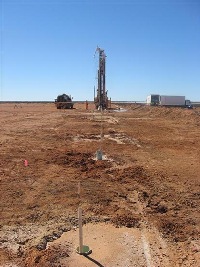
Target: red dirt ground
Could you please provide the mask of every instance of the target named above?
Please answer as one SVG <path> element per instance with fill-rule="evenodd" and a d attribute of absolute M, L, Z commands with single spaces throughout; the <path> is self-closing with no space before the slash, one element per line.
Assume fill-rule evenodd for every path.
<path fill-rule="evenodd" d="M 0 215 L 0 267 L 16 266 L 20 267 L 31 266 L 51 266 L 62 267 L 69 266 L 72 249 L 68 243 L 64 248 L 61 244 L 47 248 L 47 244 L 59 238 L 66 232 L 77 227 L 77 209 L 80 204 L 84 212 L 84 223 L 101 223 L 112 224 L 117 227 L 135 228 L 141 230 L 155 227 L 158 232 L 167 243 L 168 251 L 174 251 L 173 255 L 169 253 L 169 266 L 200 266 L 200 133 L 200 108 L 195 108 L 191 110 L 179 108 L 169 108 L 128 105 L 121 109 L 104 111 L 102 115 L 93 109 L 93 105 L 89 106 L 89 110 L 85 110 L 85 105 L 75 103 L 75 110 L 57 110 L 53 104 L 28 104 L 0 104 L 0 121 L 2 125 L 0 135 L 0 194 L 1 198 Z M 98 149 L 102 149 L 105 160 L 96 160 L 95 153 Z M 147 261 L 145 265 L 139 262 L 137 266 L 154 266 Z M 79 181 L 81 185 L 81 195 L 77 194 Z M 24 166 L 25 158 L 28 162 L 28 167 Z M 65 258 L 65 263 L 58 263 Z M 107 264 L 105 266 L 116 266 Z M 156 266 L 167 266 L 162 264 Z"/>

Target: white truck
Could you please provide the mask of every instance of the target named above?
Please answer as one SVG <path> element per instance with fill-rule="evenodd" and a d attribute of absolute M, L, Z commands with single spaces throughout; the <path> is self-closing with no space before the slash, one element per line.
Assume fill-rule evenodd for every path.
<path fill-rule="evenodd" d="M 168 107 L 172 106 L 177 107 L 181 107 L 192 108 L 192 105 L 190 100 L 186 100 L 185 97 L 186 96 L 172 96 L 164 95 L 152 94 L 148 96 L 147 97 L 146 103 L 147 105 L 156 106 L 164 106 Z"/>
<path fill-rule="evenodd" d="M 159 101 L 160 97 L 158 94 L 152 94 L 148 96 L 147 97 L 146 101 L 147 105 L 149 105 L 154 106 L 159 105 Z"/>

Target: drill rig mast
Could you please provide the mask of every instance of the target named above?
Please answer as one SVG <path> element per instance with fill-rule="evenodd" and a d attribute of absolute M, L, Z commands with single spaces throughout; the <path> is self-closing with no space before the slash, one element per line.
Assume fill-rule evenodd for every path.
<path fill-rule="evenodd" d="M 97 109 L 107 109 L 108 107 L 108 100 L 106 88 L 105 77 L 105 70 L 106 56 L 104 50 L 97 47 L 96 52 L 100 53 L 99 54 L 99 60 L 98 73 L 98 77 L 97 94 L 95 98 L 94 96 L 94 102 Z"/>

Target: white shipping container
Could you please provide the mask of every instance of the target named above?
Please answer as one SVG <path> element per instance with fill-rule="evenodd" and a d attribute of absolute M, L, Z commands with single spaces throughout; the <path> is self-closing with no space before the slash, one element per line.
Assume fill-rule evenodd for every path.
<path fill-rule="evenodd" d="M 161 95 L 160 98 L 160 105 L 163 106 L 185 106 L 185 96 L 167 96 Z"/>

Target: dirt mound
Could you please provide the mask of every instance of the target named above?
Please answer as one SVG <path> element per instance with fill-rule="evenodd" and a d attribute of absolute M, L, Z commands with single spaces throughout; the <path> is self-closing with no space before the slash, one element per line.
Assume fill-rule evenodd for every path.
<path fill-rule="evenodd" d="M 65 258 L 69 257 L 69 254 L 71 249 L 67 245 L 63 246 L 59 245 L 60 246 L 52 246 L 48 249 L 46 250 L 40 251 L 33 249 L 32 250 L 28 252 L 28 254 L 24 256 L 25 260 L 24 265 L 24 267 L 28 267 L 32 266 L 33 267 L 39 267 L 44 266 L 42 267 L 57 266 L 62 266 L 60 265 L 59 265 L 59 261 L 63 259 L 61 258 Z"/>
<path fill-rule="evenodd" d="M 198 124 L 200 121 L 200 108 L 189 109 L 185 108 L 177 107 L 166 107 L 148 106 L 140 105 L 142 106 L 137 106 L 133 104 L 128 107 L 128 110 L 130 110 L 134 112 L 134 114 L 136 114 L 142 117 L 147 116 L 151 118 L 166 118 L 174 120 L 183 120 L 181 121 L 187 120 L 185 121 L 191 120 L 196 121 Z"/>

